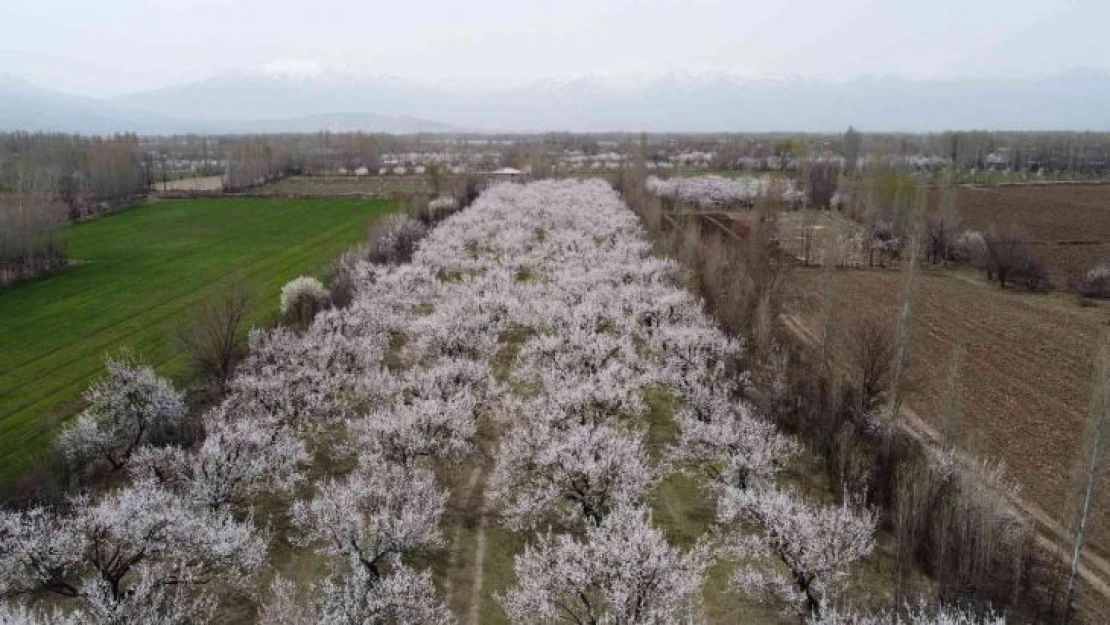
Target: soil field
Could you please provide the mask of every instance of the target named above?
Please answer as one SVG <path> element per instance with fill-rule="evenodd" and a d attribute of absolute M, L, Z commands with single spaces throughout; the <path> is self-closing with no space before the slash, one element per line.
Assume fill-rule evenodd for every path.
<path fill-rule="evenodd" d="M 961 377 L 962 411 L 957 438 L 963 448 L 1006 464 L 1009 473 L 1019 481 L 1023 496 L 1065 524 L 1069 484 L 1085 420 L 1091 388 L 1093 350 L 1099 336 L 1110 324 L 1110 309 L 1100 307 L 1080 308 L 1073 299 L 1060 294 L 1040 296 L 1001 291 L 971 274 L 924 273 L 917 279 L 911 374 L 915 388 L 909 400 L 910 408 L 935 427 L 941 412 L 948 361 L 957 342 L 965 348 Z M 898 272 L 877 270 L 834 271 L 837 314 L 840 328 L 846 328 L 862 314 L 877 314 L 883 319 L 896 319 L 901 278 Z M 799 269 L 791 273 L 788 313 L 798 315 L 811 328 L 819 327 L 822 271 Z M 1093 531 L 1093 542 L 1101 556 L 1110 552 L 1110 496 L 1098 499 L 1099 520 Z M 1101 490 L 1110 490 L 1110 479 Z"/>
<path fill-rule="evenodd" d="M 868 263 L 862 244 L 867 234 L 860 224 L 837 212 L 825 211 L 802 210 L 798 211 L 783 211 L 778 218 L 779 244 L 785 252 L 806 264 L 823 265 L 829 259 L 835 258 L 836 264 L 846 266 L 862 266 Z"/>
<path fill-rule="evenodd" d="M 1058 287 L 1065 287 L 1070 279 L 1080 275 L 1101 262 L 1110 260 L 1110 185 L 1049 185 L 1043 186 L 980 187 L 961 187 L 958 192 L 958 207 L 965 227 L 985 232 L 993 227 L 1016 226 L 1029 235 L 1030 240 L 1036 242 L 1035 249 L 1049 265 Z"/>
<path fill-rule="evenodd" d="M 392 202 L 356 200 L 298 200 L 220 199 L 162 201 L 68 227 L 66 238 L 71 266 L 59 272 L 0 289 L 0 482 L 17 475 L 48 447 L 58 423 L 76 410 L 78 398 L 90 381 L 102 373 L 104 356 L 127 348 L 164 374 L 177 375 L 184 369 L 174 336 L 196 302 L 240 278 L 254 292 L 254 322 L 262 322 L 276 315 L 280 288 L 288 280 L 305 273 L 320 273 L 334 256 L 363 239 L 368 221 L 392 208 Z"/>
<path fill-rule="evenodd" d="M 163 191 L 176 192 L 217 192 L 223 190 L 223 180 L 221 176 L 209 176 L 207 177 L 201 177 L 185 178 L 163 182 L 157 182 L 155 185 L 155 192 Z"/>
<path fill-rule="evenodd" d="M 342 196 L 346 195 L 388 198 L 398 193 L 417 193 L 432 194 L 434 190 L 431 178 L 425 175 L 417 176 L 292 176 L 254 190 L 253 193 L 279 195 L 312 196 Z M 441 189 L 450 189 L 453 178 L 444 174 L 441 178 Z"/>

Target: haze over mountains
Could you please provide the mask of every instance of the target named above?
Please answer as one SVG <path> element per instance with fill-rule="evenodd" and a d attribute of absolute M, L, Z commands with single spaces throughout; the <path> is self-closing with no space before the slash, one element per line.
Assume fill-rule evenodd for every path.
<path fill-rule="evenodd" d="M 475 131 L 495 132 L 560 131 L 840 131 L 850 124 L 869 131 L 937 131 L 946 129 L 1081 130 L 1110 130 L 1110 74 L 1079 70 L 1058 75 L 1027 79 L 965 78 L 918 80 L 890 77 L 863 77 L 840 81 L 803 78 L 755 79 L 726 74 L 670 75 L 638 80 L 593 76 L 499 88 L 431 86 L 398 78 L 318 73 L 310 75 L 242 72 L 166 88 L 102 99 L 71 95 L 0 75 L 0 128 L 97 133 L 132 131 L 144 134 L 243 132 L 248 133 L 311 132 L 319 130 L 405 133 Z"/>

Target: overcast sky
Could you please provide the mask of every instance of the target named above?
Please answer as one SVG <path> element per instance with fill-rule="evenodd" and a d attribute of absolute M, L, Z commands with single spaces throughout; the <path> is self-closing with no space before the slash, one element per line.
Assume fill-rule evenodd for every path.
<path fill-rule="evenodd" d="M 1080 67 L 1110 71 L 1110 1 L 1016 0 L 831 1 L 585 0 L 396 0 L 392 2 L 315 0 L 0 0 L 0 71 L 63 91 L 100 96 L 150 89 L 240 69 L 264 67 L 304 72 L 343 70 L 363 74 L 387 74 L 420 81 L 502 85 L 585 74 L 652 75 L 673 72 L 731 72 L 764 77 L 795 76 L 846 78 L 867 74 L 889 74 L 919 78 L 954 76 L 1007 77 L 1052 74 Z"/>

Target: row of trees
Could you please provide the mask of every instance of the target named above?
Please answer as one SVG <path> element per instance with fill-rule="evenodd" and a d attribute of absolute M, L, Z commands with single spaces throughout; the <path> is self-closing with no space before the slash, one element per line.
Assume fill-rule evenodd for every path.
<path fill-rule="evenodd" d="M 71 220 L 96 213 L 103 204 L 118 205 L 143 190 L 143 180 L 139 149 L 139 138 L 135 135 L 118 135 L 111 137 L 87 137 L 72 135 L 37 133 L 0 133 L 0 190 L 11 192 L 26 187 L 29 180 L 33 180 L 38 189 L 51 192 L 54 198 L 67 206 Z"/>
<path fill-rule="evenodd" d="M 142 179 L 138 156 L 138 139 L 133 134 L 105 138 L 41 133 L 0 133 L 0 285 L 63 265 L 65 261 L 65 250 L 60 231 L 67 220 L 83 218 L 127 201 L 142 189 Z"/>
<path fill-rule="evenodd" d="M 1058 620 L 1065 590 L 1054 555 L 1031 550 L 1032 529 L 1008 501 L 1016 489 L 997 466 L 969 458 L 954 449 L 959 420 L 958 398 L 942 417 L 945 435 L 940 445 L 922 444 L 901 422 L 900 403 L 912 381 L 913 271 L 907 271 L 898 318 L 876 318 L 858 310 L 858 318 L 842 318 L 843 308 L 838 306 L 833 265 L 827 265 L 818 298 L 818 325 L 801 340 L 780 323 L 783 275 L 788 266 L 778 248 L 778 205 L 758 205 L 753 226 L 742 243 L 692 218 L 662 215 L 660 202 L 642 192 L 633 178 L 622 181 L 623 192 L 661 247 L 691 270 L 690 283 L 701 292 L 710 311 L 726 327 L 749 340 L 759 411 L 784 430 L 803 440 L 822 460 L 829 482 L 845 498 L 864 491 L 881 527 L 891 532 L 895 551 L 893 578 L 896 605 L 913 595 L 913 571 L 926 571 L 937 584 L 937 598 L 982 607 L 990 605 L 1035 620 Z M 926 254 L 925 240 L 911 236 L 904 252 L 904 266 L 913 267 Z M 924 200 L 912 186 L 908 226 L 921 232 L 915 205 Z M 707 439 L 727 444 L 727 438 L 717 432 Z M 959 381 L 959 358 L 955 358 L 953 380 Z M 709 468 L 716 473 L 725 465 L 720 460 Z"/>

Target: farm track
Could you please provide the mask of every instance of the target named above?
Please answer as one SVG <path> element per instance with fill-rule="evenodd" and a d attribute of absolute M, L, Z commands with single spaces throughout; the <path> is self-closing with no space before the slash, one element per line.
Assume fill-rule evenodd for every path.
<path fill-rule="evenodd" d="M 1067 531 L 1041 507 L 1019 495 L 1008 495 L 1007 499 L 1028 518 L 1033 521 L 1036 534 L 1035 541 L 1038 546 L 1069 567 L 1072 555 L 1070 551 L 1074 545 Z M 1110 600 L 1110 562 L 1087 548 L 1082 556 L 1078 574 L 1106 600 Z M 903 405 L 898 426 L 920 443 L 931 446 L 937 444 L 942 438 L 938 431 L 919 417 L 909 405 Z M 819 338 L 797 315 L 784 314 L 779 316 L 786 329 L 809 348 L 814 349 L 818 346 Z M 957 454 L 962 463 L 969 466 L 975 463 L 976 459 L 961 451 Z"/>

